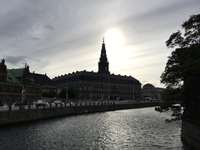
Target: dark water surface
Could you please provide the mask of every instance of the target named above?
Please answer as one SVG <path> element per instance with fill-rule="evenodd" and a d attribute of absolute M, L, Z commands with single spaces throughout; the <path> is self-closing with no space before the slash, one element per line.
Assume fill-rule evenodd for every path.
<path fill-rule="evenodd" d="M 169 116 L 169 113 L 163 113 L 155 112 L 153 108 L 145 108 L 141 109 L 136 109 L 124 110 L 93 114 L 70 117 L 56 119 L 37 122 L 38 123 L 26 124 L 16 127 L 0 128 L 0 150 L 80 150 L 105 150 L 154 150 L 182 150 L 182 144 L 180 140 L 180 132 L 181 122 L 179 121 L 169 123 L 165 123 L 165 118 Z"/>

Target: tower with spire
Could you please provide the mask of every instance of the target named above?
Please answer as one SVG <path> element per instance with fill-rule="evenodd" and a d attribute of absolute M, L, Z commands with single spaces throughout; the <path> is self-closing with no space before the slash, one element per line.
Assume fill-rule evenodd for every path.
<path fill-rule="evenodd" d="M 0 81 L 4 81 L 3 82 L 7 81 L 7 66 L 5 64 L 5 59 L 2 59 L 0 63 Z"/>
<path fill-rule="evenodd" d="M 102 48 L 101 49 L 101 53 L 98 65 L 98 73 L 105 74 L 109 74 L 110 73 L 109 70 L 109 63 L 107 58 L 105 45 L 104 38 L 103 39 Z"/>

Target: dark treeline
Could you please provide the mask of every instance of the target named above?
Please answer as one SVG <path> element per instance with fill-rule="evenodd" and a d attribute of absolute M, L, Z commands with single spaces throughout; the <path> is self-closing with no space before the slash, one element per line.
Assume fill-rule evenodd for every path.
<path fill-rule="evenodd" d="M 161 82 L 165 84 L 167 87 L 165 91 L 163 96 L 164 100 L 169 101 L 178 100 L 176 101 L 181 101 L 184 107 L 184 111 L 182 119 L 182 131 L 181 135 L 184 145 L 186 145 L 186 150 L 195 150 L 200 149 L 200 145 L 198 141 L 200 141 L 200 136 L 199 138 L 200 130 L 200 88 L 199 90 L 200 82 L 200 14 L 196 14 L 198 15 L 193 15 L 186 21 L 182 25 L 182 29 L 172 34 L 166 42 L 167 47 L 174 48 L 174 50 L 168 60 L 164 71 L 161 77 Z"/>

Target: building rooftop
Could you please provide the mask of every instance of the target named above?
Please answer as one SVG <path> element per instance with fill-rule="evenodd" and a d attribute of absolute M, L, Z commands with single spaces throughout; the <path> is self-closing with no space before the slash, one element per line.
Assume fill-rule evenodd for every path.
<path fill-rule="evenodd" d="M 131 76 L 128 76 L 124 75 L 124 76 L 117 74 L 119 75 L 111 74 L 103 74 L 96 72 L 90 71 L 92 72 L 87 71 L 83 70 L 85 71 L 79 71 L 63 75 L 56 77 L 52 79 L 55 82 L 61 82 L 69 80 L 73 81 L 74 80 L 87 80 L 91 81 L 96 80 L 94 81 L 105 80 L 103 81 L 107 80 L 116 81 L 114 80 L 118 81 L 131 82 L 136 82 L 140 83 L 139 81 Z"/>

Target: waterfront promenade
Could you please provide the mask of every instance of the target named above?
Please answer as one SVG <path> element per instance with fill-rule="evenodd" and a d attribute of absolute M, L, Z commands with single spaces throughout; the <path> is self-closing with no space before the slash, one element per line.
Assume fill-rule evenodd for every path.
<path fill-rule="evenodd" d="M 14 106 L 10 111 L 8 108 L 4 107 L 1 109 L 0 114 L 0 125 L 3 125 L 12 124 L 24 122 L 33 121 L 58 117 L 65 116 L 78 115 L 88 113 L 92 113 L 110 111 L 124 109 L 138 108 L 155 106 L 159 104 L 155 102 L 148 103 L 150 102 L 138 102 L 124 101 L 120 102 L 110 101 L 86 101 L 84 102 L 72 102 L 56 104 L 44 105 L 37 106 L 35 105 L 24 106 L 21 108 Z"/>

